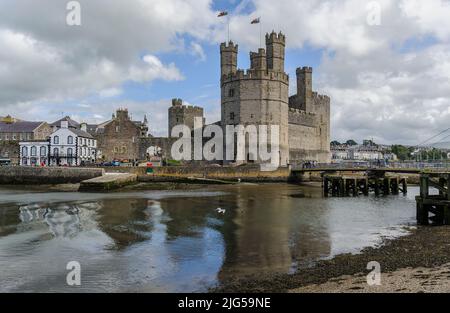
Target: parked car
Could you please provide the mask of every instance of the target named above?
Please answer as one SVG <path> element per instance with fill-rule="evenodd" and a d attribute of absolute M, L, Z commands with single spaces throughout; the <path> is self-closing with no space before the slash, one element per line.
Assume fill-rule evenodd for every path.
<path fill-rule="evenodd" d="M 121 164 L 121 162 L 117 161 L 113 161 L 109 162 L 104 162 L 100 165 L 103 166 L 107 167 L 114 166 L 120 166 Z"/>
<path fill-rule="evenodd" d="M 9 166 L 11 164 L 11 160 L 6 158 L 0 158 L 0 166 Z"/>

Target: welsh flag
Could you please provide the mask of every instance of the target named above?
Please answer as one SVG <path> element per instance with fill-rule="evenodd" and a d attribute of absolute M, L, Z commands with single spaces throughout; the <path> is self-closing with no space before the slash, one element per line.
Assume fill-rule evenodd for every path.
<path fill-rule="evenodd" d="M 251 21 L 251 24 L 259 24 L 260 22 L 260 17 L 256 18 Z"/>
<path fill-rule="evenodd" d="M 228 12 L 227 11 L 223 11 L 219 13 L 218 16 L 219 17 L 227 16 L 228 14 Z"/>

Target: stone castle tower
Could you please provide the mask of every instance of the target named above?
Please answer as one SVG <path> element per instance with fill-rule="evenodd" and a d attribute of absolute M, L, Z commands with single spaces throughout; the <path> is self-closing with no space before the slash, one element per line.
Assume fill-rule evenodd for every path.
<path fill-rule="evenodd" d="M 169 130 L 169 137 L 171 137 L 171 130 L 177 125 L 185 125 L 189 127 L 193 132 L 194 128 L 194 118 L 198 117 L 202 118 L 202 124 L 205 125 L 204 112 L 203 108 L 195 106 L 189 106 L 183 105 L 182 99 L 172 99 L 172 106 L 170 107 L 168 112 L 169 116 L 168 122 Z"/>
<path fill-rule="evenodd" d="M 289 97 L 289 77 L 285 72 L 285 53 L 286 39 L 283 34 L 274 32 L 266 35 L 266 49 L 261 48 L 256 52 L 250 52 L 250 69 L 244 71 L 237 68 L 238 46 L 232 42 L 220 44 L 221 68 L 221 127 L 228 125 L 280 125 L 279 139 L 280 147 L 280 165 L 308 161 L 327 163 L 331 161 L 330 144 L 330 97 L 319 95 L 312 90 L 312 67 L 297 68 L 297 94 Z"/>
<path fill-rule="evenodd" d="M 316 161 L 320 163 L 327 163 L 331 162 L 330 144 L 330 98 L 313 91 L 312 84 L 312 77 L 313 69 L 310 67 L 304 67 L 296 69 L 297 81 L 297 94 L 289 97 L 289 107 L 290 159 L 294 161 L 303 160 L 312 161 Z"/>
<path fill-rule="evenodd" d="M 237 68 L 238 46 L 232 42 L 222 43 L 220 47 L 221 61 L 221 125 L 257 125 L 279 125 L 280 165 L 284 167 L 289 161 L 289 129 L 288 125 L 289 99 L 288 95 L 289 85 L 289 76 L 284 72 L 285 49 L 285 35 L 273 32 L 266 35 L 266 49 L 260 49 L 256 52 L 250 52 L 251 67 L 246 72 Z M 257 160 L 256 156 L 251 156 L 246 150 L 246 159 L 251 160 Z"/>

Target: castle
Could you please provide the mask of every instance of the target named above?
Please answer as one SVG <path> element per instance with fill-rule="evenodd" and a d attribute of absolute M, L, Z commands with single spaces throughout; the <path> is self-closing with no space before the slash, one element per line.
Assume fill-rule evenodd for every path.
<path fill-rule="evenodd" d="M 315 161 L 321 163 L 329 163 L 331 159 L 330 146 L 330 98 L 312 91 L 312 68 L 308 67 L 298 68 L 296 72 L 297 78 L 297 93 L 289 98 L 289 77 L 285 71 L 285 50 L 286 40 L 284 34 L 272 32 L 266 35 L 266 49 L 261 48 L 256 52 L 250 52 L 250 69 L 245 71 L 237 68 L 238 46 L 232 42 L 220 44 L 221 72 L 221 122 L 222 128 L 226 125 L 279 125 L 280 129 L 279 133 L 280 165 L 284 165 L 306 161 Z"/>
<path fill-rule="evenodd" d="M 304 67 L 296 69 L 297 93 L 289 98 L 289 77 L 285 70 L 285 55 L 286 39 L 283 34 L 273 32 L 265 36 L 266 48 L 250 53 L 250 68 L 245 71 L 238 68 L 238 46 L 231 41 L 220 45 L 221 120 L 214 123 L 225 131 L 226 126 L 279 125 L 279 165 L 293 164 L 311 161 L 325 163 L 331 163 L 330 142 L 330 98 L 312 91 L 312 68 Z M 148 158 L 152 151 L 160 151 L 164 158 L 171 159 L 171 147 L 178 138 L 171 136 L 171 131 L 175 125 L 185 125 L 194 130 L 194 118 L 201 118 L 204 126 L 204 112 L 202 107 L 183 105 L 182 99 L 173 99 L 172 104 L 168 109 L 169 117 L 168 121 L 169 137 L 154 137 L 148 133 L 148 122 L 146 116 L 143 122 L 132 120 L 126 109 L 118 109 L 112 119 L 98 125 L 72 123 L 74 128 L 82 128 L 98 140 L 99 154 L 105 160 L 121 159 L 136 160 L 143 160 Z M 236 162 L 261 162 L 246 145 L 245 161 Z M 17 151 L 16 146 L 12 146 L 11 150 Z"/>

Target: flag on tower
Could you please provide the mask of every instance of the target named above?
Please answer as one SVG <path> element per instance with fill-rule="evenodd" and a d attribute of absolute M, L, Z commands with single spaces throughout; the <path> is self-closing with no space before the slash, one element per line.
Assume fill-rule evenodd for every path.
<path fill-rule="evenodd" d="M 228 12 L 227 11 L 223 11 L 219 13 L 218 16 L 219 17 L 227 16 L 228 14 Z"/>
<path fill-rule="evenodd" d="M 256 18 L 251 21 L 251 24 L 259 24 L 260 22 L 260 17 Z"/>

